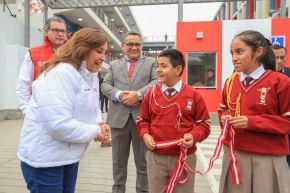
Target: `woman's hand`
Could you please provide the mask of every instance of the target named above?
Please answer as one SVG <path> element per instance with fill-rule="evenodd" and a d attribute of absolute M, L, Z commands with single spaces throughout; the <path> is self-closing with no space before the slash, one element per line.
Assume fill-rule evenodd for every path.
<path fill-rule="evenodd" d="M 94 140 L 96 141 L 100 141 L 100 142 L 108 140 L 110 137 L 110 129 L 109 125 L 104 122 L 101 122 L 97 124 L 100 126 L 101 130 L 101 134 L 97 135 Z"/>

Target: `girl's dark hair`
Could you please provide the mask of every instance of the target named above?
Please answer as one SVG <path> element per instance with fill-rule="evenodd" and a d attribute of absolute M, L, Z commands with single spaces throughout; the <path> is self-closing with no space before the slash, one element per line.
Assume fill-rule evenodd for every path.
<path fill-rule="evenodd" d="M 253 30 L 246 30 L 248 31 L 244 31 L 235 36 L 234 39 L 237 38 L 238 38 L 242 41 L 247 45 L 250 46 L 254 53 L 255 52 L 256 52 L 259 47 L 262 47 L 263 49 L 263 53 L 259 59 L 258 57 L 258 61 L 263 64 L 265 69 L 267 69 L 275 71 L 276 67 L 275 55 L 270 46 L 271 46 L 271 44 L 269 40 L 264 37 L 261 33 Z"/>

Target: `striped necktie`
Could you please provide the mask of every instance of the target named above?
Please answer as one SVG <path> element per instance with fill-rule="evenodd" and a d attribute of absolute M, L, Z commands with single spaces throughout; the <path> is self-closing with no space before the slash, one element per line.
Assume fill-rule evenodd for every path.
<path fill-rule="evenodd" d="M 251 77 L 249 76 L 247 76 L 244 81 L 244 83 L 245 87 L 249 87 L 251 82 L 251 81 L 255 80 Z"/>
<path fill-rule="evenodd" d="M 168 97 L 169 98 L 173 97 L 176 93 L 176 89 L 174 88 L 167 88 L 165 92 Z"/>

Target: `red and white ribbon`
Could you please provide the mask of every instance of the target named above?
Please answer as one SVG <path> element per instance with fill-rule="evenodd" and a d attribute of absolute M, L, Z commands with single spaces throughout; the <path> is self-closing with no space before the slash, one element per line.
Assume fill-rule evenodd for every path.
<path fill-rule="evenodd" d="M 164 193 L 174 193 L 175 188 L 177 182 L 183 184 L 187 182 L 188 170 L 194 173 L 198 173 L 204 175 L 208 173 L 213 167 L 215 161 L 219 158 L 223 143 L 225 139 L 228 132 L 230 133 L 230 155 L 231 159 L 230 164 L 231 175 L 233 184 L 241 184 L 242 182 L 240 172 L 236 155 L 234 151 L 234 138 L 235 132 L 232 127 L 228 125 L 228 120 L 226 120 L 224 126 L 220 135 L 213 155 L 210 159 L 208 169 L 204 172 L 197 170 L 192 169 L 186 162 L 187 156 L 187 148 L 183 147 L 183 139 L 174 140 L 161 142 L 156 142 L 156 149 L 164 149 L 178 145 L 180 146 L 180 153 L 179 158 L 171 175 L 167 183 Z M 184 178 L 180 178 L 182 174 L 185 174 Z"/>
<path fill-rule="evenodd" d="M 41 0 L 30 0 L 29 9 L 30 9 L 30 13 L 43 13 L 44 11 L 44 6 Z M 17 0 L 17 8 L 20 13 L 25 6 L 25 0 Z"/>

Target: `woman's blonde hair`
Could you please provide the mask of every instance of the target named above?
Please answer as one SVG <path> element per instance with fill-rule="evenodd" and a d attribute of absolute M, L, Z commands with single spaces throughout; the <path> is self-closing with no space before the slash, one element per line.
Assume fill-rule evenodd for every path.
<path fill-rule="evenodd" d="M 79 70 L 84 59 L 89 53 L 92 49 L 94 49 L 103 45 L 107 42 L 107 38 L 105 34 L 101 32 L 97 29 L 87 28 L 83 28 L 76 32 L 69 41 L 59 48 L 59 50 L 57 54 L 50 60 L 42 66 L 40 72 L 48 71 L 56 66 L 61 62 L 70 63 L 74 65 L 77 70 Z"/>

